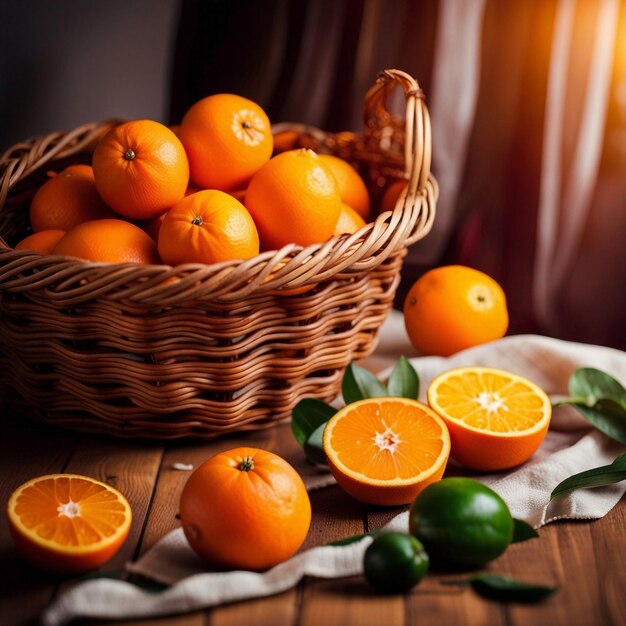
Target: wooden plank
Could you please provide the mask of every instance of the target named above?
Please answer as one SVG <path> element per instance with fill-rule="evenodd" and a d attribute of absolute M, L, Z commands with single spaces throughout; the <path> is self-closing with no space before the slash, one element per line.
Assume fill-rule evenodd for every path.
<path fill-rule="evenodd" d="M 38 476 L 62 471 L 76 446 L 77 436 L 71 432 L 57 429 L 5 413 L 2 417 L 2 436 L 0 440 L 0 492 L 4 508 L 10 495 L 19 485 Z M 34 621 L 53 596 L 58 576 L 41 570 L 31 565 L 18 554 L 14 547 L 7 524 L 3 522 L 0 527 L 0 624 L 21 624 Z"/>
<path fill-rule="evenodd" d="M 240 626 L 244 624 L 252 624 L 256 626 L 267 626 L 288 625 L 296 623 L 297 607 L 297 590 L 289 590 L 283 593 L 269 597 L 221 606 L 209 613 L 206 626 Z"/>
<path fill-rule="evenodd" d="M 439 582 L 442 578 L 459 576 L 458 574 L 450 575 L 431 570 L 420 583 L 405 596 L 407 616 L 407 623 L 411 624 L 419 621 L 426 623 L 435 623 L 439 626 L 456 626 L 486 624 L 495 625 L 504 623 L 502 611 L 498 607 L 470 594 L 464 593 L 462 589 L 443 585 Z M 383 526 L 409 507 L 398 507 L 389 509 L 383 509 L 373 508 L 368 511 L 368 529 L 378 528 Z M 393 602 L 397 603 L 402 600 L 402 596 L 389 596 L 387 601 L 389 608 Z M 407 527 L 404 531 L 409 532 Z"/>
<path fill-rule="evenodd" d="M 626 611 L 625 574 L 624 557 L 626 550 L 626 496 L 624 496 L 618 505 L 606 516 L 600 520 L 590 523 L 590 533 L 596 559 L 595 559 L 600 587 L 597 591 L 601 600 L 607 626 L 611 624 L 618 626 L 626 625 Z"/>
<path fill-rule="evenodd" d="M 599 593 L 599 584 L 589 522 L 565 522 L 551 524 L 539 530 L 540 538 L 511 546 L 500 560 L 498 571 L 517 579 L 549 585 L 559 585 L 560 591 L 542 603 L 529 605 L 511 604 L 506 608 L 509 624 L 548 623 L 552 626 L 571 626 L 607 623 Z"/>
<path fill-rule="evenodd" d="M 286 424 L 271 429 L 254 431 L 246 434 L 232 435 L 214 441 L 189 443 L 177 443 L 169 444 L 165 451 L 149 521 L 146 527 L 140 550 L 141 555 L 168 532 L 179 526 L 177 517 L 180 495 L 184 485 L 192 471 L 181 471 L 174 468 L 175 464 L 191 465 L 194 470 L 206 460 L 221 451 L 243 446 L 261 448 L 275 452 L 290 462 L 301 452 Z"/>
<path fill-rule="evenodd" d="M 442 584 L 445 579 L 465 577 L 473 572 L 444 572 L 432 565 L 427 574 L 417 587 L 413 589 L 407 597 L 407 620 L 410 625 L 419 621 L 425 623 L 437 623 L 437 626 L 481 626 L 485 624 L 496 626 L 506 624 L 503 608 L 496 603 L 488 602 L 479 597 L 470 590 L 461 587 Z M 488 571 L 493 571 L 493 564 L 489 564 L 484 569 Z"/>
<path fill-rule="evenodd" d="M 404 601 L 375 594 L 362 576 L 358 577 L 326 580 L 306 579 L 303 586 L 299 626 L 323 624 L 356 624 L 363 625 L 388 623 L 400 625 L 404 623 Z M 338 487 L 331 487 L 312 494 L 315 515 L 311 541 L 317 545 L 365 532 L 366 528 L 366 507 L 349 496 Z"/>
<path fill-rule="evenodd" d="M 289 461 L 302 454 L 289 430 L 289 426 L 284 424 L 268 430 L 260 430 L 245 434 L 233 435 L 212 442 L 180 443 L 170 444 L 165 451 L 149 519 L 144 534 L 140 549 L 142 555 L 163 536 L 179 526 L 178 516 L 179 500 L 183 487 L 191 472 L 178 470 L 173 467 L 177 464 L 191 465 L 195 469 L 203 462 L 218 452 L 242 446 L 256 447 L 273 451 Z M 218 607 L 212 610 L 194 612 L 184 616 L 184 623 L 192 626 L 204 624 L 205 620 L 214 625 L 248 623 L 290 623 L 295 620 L 296 612 L 297 594 L 296 590 L 291 590 L 278 596 Z M 153 623 L 158 624 L 162 620 L 158 620 Z"/>
<path fill-rule="evenodd" d="M 134 558 L 137 551 L 149 511 L 163 453 L 163 445 L 159 443 L 143 443 L 102 436 L 85 436 L 81 440 L 65 469 L 66 473 L 73 473 L 87 476 L 100 480 L 118 489 L 128 500 L 131 507 L 133 518 L 128 538 L 117 554 L 97 571 L 106 572 L 123 570 L 126 563 Z M 61 580 L 55 592 L 55 596 L 67 590 L 76 582 L 77 578 Z"/>
<path fill-rule="evenodd" d="M 367 530 L 369 531 L 377 528 L 381 528 L 391 521 L 395 517 L 409 508 L 406 506 L 402 506 L 400 507 L 368 507 L 367 512 Z M 408 528 L 402 530 L 408 533 Z"/>
<path fill-rule="evenodd" d="M 278 624 L 294 624 L 297 620 L 302 585 L 275 596 L 263 598 L 217 607 L 208 613 L 208 623 L 212 626 L 236 626 L 249 623 L 271 626 Z M 240 445 L 247 445 L 269 450 L 277 454 L 295 466 L 301 461 L 303 453 L 291 432 L 290 425 L 285 423 L 268 430 L 262 430 L 247 434 L 245 436 L 232 438 L 232 444 L 228 448 Z M 319 505 L 321 492 L 310 493 L 312 508 L 312 524 L 306 540 L 300 550 L 305 550 L 320 543 L 317 540 L 317 526 L 323 517 Z"/>
<path fill-rule="evenodd" d="M 101 570 L 106 571 L 122 569 L 127 561 L 132 560 L 136 553 L 147 517 L 163 454 L 163 445 L 158 443 L 141 443 L 104 437 L 91 436 L 83 438 L 67 466 L 66 471 L 89 476 L 107 483 L 119 490 L 129 501 L 133 515 L 133 519 L 129 536 L 120 550 Z"/>
<path fill-rule="evenodd" d="M 494 626 L 506 623 L 502 607 L 497 603 L 485 601 L 470 590 L 441 584 L 440 579 L 453 577 L 458 578 L 460 574 L 448 575 L 443 575 L 435 571 L 430 571 L 417 588 L 407 596 L 407 620 L 409 624 L 420 623 L 428 624 L 435 623 L 439 626 L 483 626 L 487 624 Z"/>

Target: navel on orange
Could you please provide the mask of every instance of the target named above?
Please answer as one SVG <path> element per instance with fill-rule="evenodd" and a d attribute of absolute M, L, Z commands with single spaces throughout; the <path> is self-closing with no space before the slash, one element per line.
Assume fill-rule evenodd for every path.
<path fill-rule="evenodd" d="M 92 478 L 71 474 L 53 474 L 32 479 L 16 489 L 8 501 L 7 512 L 10 531 L 17 547 L 30 560 L 43 567 L 54 571 L 78 573 L 99 567 L 113 556 L 125 541 L 131 526 L 131 508 L 125 497 L 113 487 Z"/>
<path fill-rule="evenodd" d="M 510 372 L 486 367 L 466 367 L 450 370 L 436 377 L 429 386 L 427 394 L 429 404 L 445 422 L 450 433 L 452 458 L 470 469 L 496 471 L 514 467 L 529 459 L 544 439 L 551 419 L 551 403 L 546 393 L 530 380 Z"/>
<path fill-rule="evenodd" d="M 448 356 L 459 351 L 500 338 L 505 334 L 508 327 L 508 314 L 505 295 L 499 284 L 488 275 L 475 269 L 459 265 L 436 267 L 422 275 L 412 286 L 406 296 L 403 309 L 405 326 L 411 342 L 418 351 L 425 355 Z"/>
<path fill-rule="evenodd" d="M 330 468 L 339 485 L 353 497 L 363 502 L 380 505 L 400 505 L 409 503 L 429 484 L 441 479 L 446 466 L 450 450 L 450 439 L 445 423 L 429 407 L 418 401 L 405 398 L 371 398 L 352 403 L 339 410 L 328 423 L 323 433 L 323 445 Z"/>
<path fill-rule="evenodd" d="M 270 121 L 260 106 L 246 98 L 231 94 L 215 94 L 196 102 L 186 113 L 181 123 L 178 133 L 189 159 L 191 180 L 200 187 L 227 191 L 244 188 L 252 176 L 271 156 L 273 145 Z"/>

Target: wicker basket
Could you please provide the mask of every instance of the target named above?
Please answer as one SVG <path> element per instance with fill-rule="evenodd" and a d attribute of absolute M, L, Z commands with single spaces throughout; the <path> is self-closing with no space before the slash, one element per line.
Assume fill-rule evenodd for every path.
<path fill-rule="evenodd" d="M 385 213 L 356 233 L 304 248 L 293 245 L 246 260 L 212 265 L 190 264 L 175 266 L 95 263 L 11 249 L 28 232 L 28 203 L 48 171 L 78 162 L 89 163 L 94 145 L 116 122 L 85 125 L 67 133 L 56 133 L 13 146 L 0 158 L 0 396 L 4 406 L 44 421 L 77 430 L 151 439 L 209 438 L 231 431 L 263 427 L 290 416 L 292 408 L 304 395 L 329 400 L 338 393 L 344 369 L 351 361 L 366 357 L 375 347 L 378 329 L 391 308 L 407 246 L 428 234 L 433 219 L 438 186 L 430 174 L 430 123 L 423 95 L 416 81 L 401 71 L 382 72 L 365 99 L 365 129 L 362 137 L 353 133 L 329 134 L 306 126 L 281 126 L 281 138 L 290 138 L 291 146 L 305 146 L 340 156 L 357 165 L 375 191 L 390 177 L 407 177 L 408 191 L 392 212 Z M 400 84 L 406 96 L 406 121 L 390 114 L 385 106 L 390 92 Z"/>

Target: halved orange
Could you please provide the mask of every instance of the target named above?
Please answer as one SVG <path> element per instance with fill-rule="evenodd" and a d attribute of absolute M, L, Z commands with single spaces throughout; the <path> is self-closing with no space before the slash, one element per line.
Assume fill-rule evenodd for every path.
<path fill-rule="evenodd" d="M 484 367 L 466 367 L 449 370 L 436 377 L 429 386 L 427 394 L 430 406 L 443 418 L 450 432 L 452 458 L 468 468 L 489 471 L 508 469 L 524 462 L 530 458 L 544 439 L 551 419 L 551 403 L 546 393 L 534 383 L 523 377 L 507 371 Z"/>
<path fill-rule="evenodd" d="M 25 556 L 40 566 L 54 571 L 77 573 L 97 568 L 111 558 L 119 549 L 128 535 L 132 517 L 129 503 L 123 495 L 111 486 L 89 477 L 72 474 L 53 474 L 35 478 L 23 484 L 14 491 L 6 505 L 10 531 L 17 547 Z"/>
<path fill-rule="evenodd" d="M 323 445 L 331 471 L 341 487 L 356 499 L 367 503 L 390 506 L 410 503 L 425 486 L 442 478 L 450 451 L 450 439 L 445 423 L 426 405 L 418 401 L 405 398 L 385 397 L 366 399 L 349 404 L 338 411 L 329 421 L 324 430 Z"/>

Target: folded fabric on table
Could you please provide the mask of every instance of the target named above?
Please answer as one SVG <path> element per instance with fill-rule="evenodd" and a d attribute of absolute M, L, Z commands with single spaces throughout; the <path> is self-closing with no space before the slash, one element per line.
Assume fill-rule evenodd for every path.
<path fill-rule="evenodd" d="M 347 546 L 323 546 L 310 549 L 263 573 L 237 571 L 207 573 L 207 564 L 193 554 L 180 528 L 165 536 L 136 562 L 128 565 L 130 571 L 172 586 L 160 593 L 149 593 L 128 582 L 100 579 L 80 583 L 58 597 L 43 615 L 43 625 L 52 626 L 81 617 L 112 619 L 126 619 L 186 612 L 237 600 L 275 594 L 292 587 L 305 575 L 330 578 L 361 574 L 363 553 L 372 539 L 368 537 Z M 465 471 L 451 463 L 446 475 L 458 474 L 471 475 L 488 485 L 502 496 L 514 516 L 538 527 L 558 519 L 593 519 L 602 517 L 618 502 L 626 490 L 626 481 L 598 489 L 582 489 L 550 501 L 550 493 L 559 482 L 575 473 L 611 463 L 624 447 L 596 430 L 570 406 L 555 409 L 550 429 L 544 443 L 530 460 L 518 468 L 497 474 L 477 475 Z M 504 369 L 530 378 L 552 396 L 567 394 L 567 382 L 572 372 L 579 367 L 593 367 L 605 371 L 621 382 L 626 381 L 626 353 L 613 349 L 534 336 L 513 336 L 461 352 L 448 358 L 426 357 L 410 359 L 421 378 L 421 399 L 434 375 L 453 367 L 480 365 Z M 394 313 L 381 330 L 380 355 L 396 360 L 406 342 L 398 339 L 402 332 L 398 315 Z M 295 462 L 309 489 L 321 488 L 334 482 L 330 474 L 322 474 L 308 466 L 302 457 Z M 404 530 L 408 528 L 408 513 L 404 512 L 395 517 L 388 525 L 389 529 Z"/>

